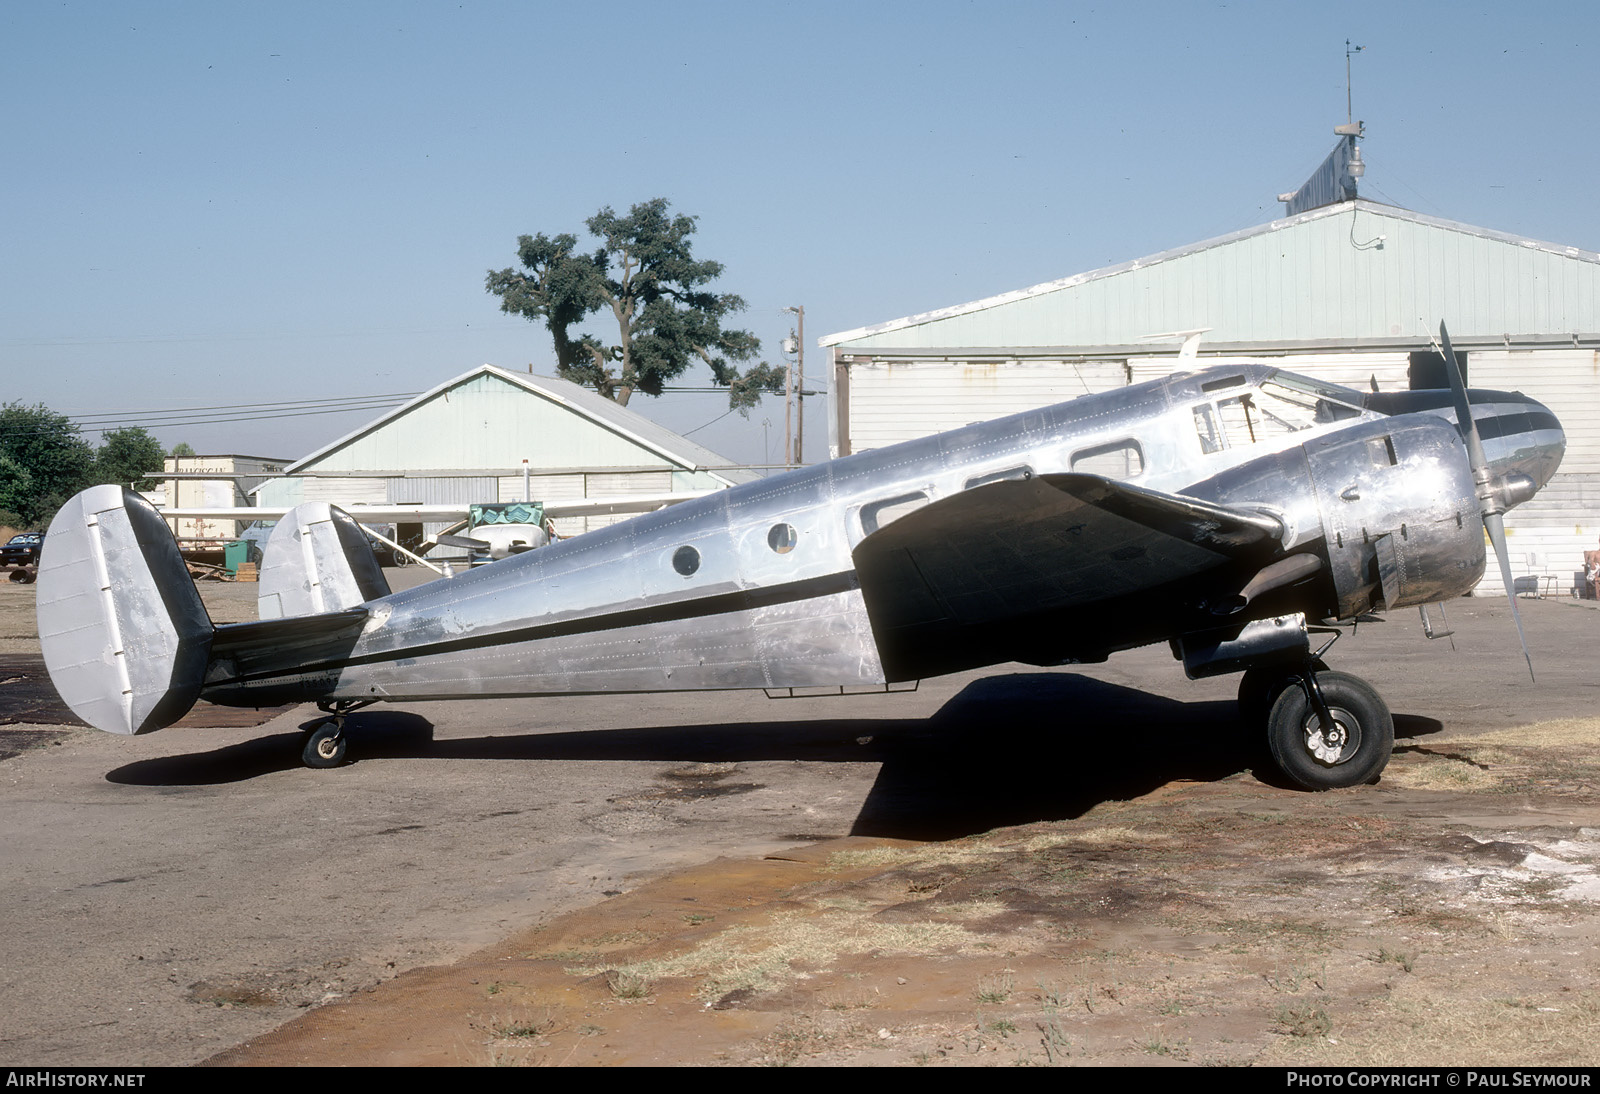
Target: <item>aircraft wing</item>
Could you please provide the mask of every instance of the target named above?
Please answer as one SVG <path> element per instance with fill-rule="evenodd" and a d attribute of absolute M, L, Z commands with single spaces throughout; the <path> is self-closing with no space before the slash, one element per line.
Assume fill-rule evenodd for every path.
<path fill-rule="evenodd" d="M 585 498 L 543 502 L 545 516 L 551 519 L 647 512 L 704 495 L 713 491 L 691 491 L 677 493 Z M 399 503 L 390 505 L 341 505 L 357 522 L 365 523 L 431 522 L 464 520 L 468 515 L 468 506 L 460 504 L 412 504 Z M 207 508 L 173 507 L 160 510 L 162 517 L 249 521 L 274 521 L 282 519 L 289 511 L 288 507 L 225 507 Z"/>
<path fill-rule="evenodd" d="M 916 648 L 918 663 L 964 660 L 953 650 L 947 658 L 931 649 L 942 643 L 1024 640 L 1034 646 L 1058 640 L 1070 647 L 1076 639 L 1057 635 L 1040 622 L 1053 619 L 1077 625 L 1116 611 L 1119 602 L 1131 610 L 1172 615 L 1184 593 L 1201 595 L 1201 586 L 1216 585 L 1230 591 L 1281 554 L 1282 525 L 1269 515 L 1142 488 L 1092 475 L 1066 474 L 990 483 L 929 504 L 864 537 L 852 555 L 880 646 Z M 1093 649 L 1093 634 L 1080 641 Z M 1121 629 L 1108 619 L 1107 632 Z"/>

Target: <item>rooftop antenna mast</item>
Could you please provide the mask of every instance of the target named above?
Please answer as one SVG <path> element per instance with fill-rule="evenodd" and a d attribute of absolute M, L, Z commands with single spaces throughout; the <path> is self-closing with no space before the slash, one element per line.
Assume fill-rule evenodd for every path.
<path fill-rule="evenodd" d="M 1351 41 L 1347 39 L 1346 44 L 1347 92 L 1347 124 L 1353 123 L 1353 117 L 1351 83 L 1351 56 L 1355 53 L 1361 52 L 1364 47 L 1358 45 L 1352 46 Z"/>

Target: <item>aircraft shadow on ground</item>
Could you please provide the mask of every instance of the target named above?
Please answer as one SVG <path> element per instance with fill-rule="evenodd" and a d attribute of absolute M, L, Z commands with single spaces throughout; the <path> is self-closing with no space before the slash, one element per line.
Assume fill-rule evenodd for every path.
<path fill-rule="evenodd" d="M 1212 781 L 1249 769 L 1273 785 L 1283 785 L 1270 767 L 1259 732 L 1240 725 L 1233 701 L 1184 702 L 1079 675 L 1040 673 L 997 675 L 972 682 L 929 718 L 783 720 L 437 739 L 427 718 L 402 711 L 376 709 L 350 715 L 347 726 L 353 763 L 398 758 L 575 761 L 627 760 L 672 763 L 787 761 L 880 763 L 878 777 L 852 828 L 852 834 L 915 839 L 947 839 L 1000 826 L 1077 817 L 1103 802 L 1137 797 L 1175 780 Z M 155 786 L 224 784 L 300 767 L 300 734 L 281 733 L 205 752 L 137 761 L 107 773 L 108 782 Z M 1419 736 L 1441 728 L 1434 719 L 1399 715 L 1396 729 L 1402 736 Z"/>

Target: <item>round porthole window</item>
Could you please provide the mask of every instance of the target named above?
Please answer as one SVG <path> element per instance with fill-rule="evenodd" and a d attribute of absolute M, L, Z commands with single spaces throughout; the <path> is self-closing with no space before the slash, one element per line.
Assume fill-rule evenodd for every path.
<path fill-rule="evenodd" d="M 779 554 L 786 554 L 792 551 L 797 544 L 798 538 L 796 530 L 789 523 L 778 523 L 771 527 L 767 538 L 770 549 Z"/>
<path fill-rule="evenodd" d="M 696 548 L 686 545 L 677 549 L 672 556 L 672 564 L 675 571 L 684 576 L 691 576 L 698 570 L 700 563 L 700 554 Z"/>

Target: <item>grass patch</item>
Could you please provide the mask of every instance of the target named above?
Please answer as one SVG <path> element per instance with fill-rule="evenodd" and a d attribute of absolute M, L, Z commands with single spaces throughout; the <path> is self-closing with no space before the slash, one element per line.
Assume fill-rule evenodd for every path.
<path fill-rule="evenodd" d="M 585 977 L 604 972 L 630 976 L 646 983 L 675 978 L 704 978 L 696 993 L 703 998 L 716 998 L 740 988 L 762 990 L 791 977 L 795 968 L 816 969 L 829 966 L 842 954 L 883 953 L 969 952 L 976 947 L 976 937 L 958 925 L 943 923 L 884 923 L 853 914 L 835 913 L 818 916 L 788 915 L 775 917 L 767 924 L 729 927 L 681 954 L 641 961 L 614 969 L 570 968 L 567 972 Z"/>
<path fill-rule="evenodd" d="M 979 1003 L 997 1004 L 1007 1001 L 1013 992 L 1014 988 L 1013 978 L 1010 973 L 1003 973 L 998 976 L 981 978 L 975 997 Z"/>

